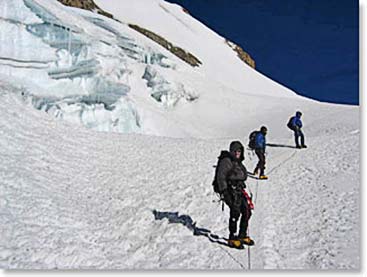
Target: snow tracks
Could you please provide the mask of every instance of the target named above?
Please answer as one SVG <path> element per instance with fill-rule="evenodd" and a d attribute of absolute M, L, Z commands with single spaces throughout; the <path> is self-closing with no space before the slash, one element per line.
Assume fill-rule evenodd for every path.
<path fill-rule="evenodd" d="M 255 215 L 252 220 L 252 226 L 255 226 L 254 235 L 260 243 L 255 250 L 257 258 L 254 267 L 259 268 L 274 269 L 355 269 L 359 267 L 360 222 L 359 215 L 359 137 L 355 132 L 347 133 L 341 130 L 335 130 L 338 135 L 308 138 L 309 149 L 295 150 L 288 148 L 271 148 L 268 155 L 270 179 L 260 185 Z"/>

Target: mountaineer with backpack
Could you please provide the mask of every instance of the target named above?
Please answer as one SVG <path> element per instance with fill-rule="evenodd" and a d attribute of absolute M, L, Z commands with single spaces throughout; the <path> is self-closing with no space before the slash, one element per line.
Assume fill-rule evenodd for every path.
<path fill-rule="evenodd" d="M 304 134 L 303 133 L 301 129 L 303 125 L 301 119 L 302 113 L 299 111 L 297 111 L 295 116 L 291 117 L 288 122 L 287 127 L 293 131 L 294 132 L 296 148 L 300 149 L 303 148 L 307 148 L 307 146 L 305 144 Z M 301 146 L 299 143 L 299 136 L 301 140 Z"/>
<path fill-rule="evenodd" d="M 229 230 L 229 234 L 228 245 L 234 248 L 243 249 L 243 244 L 250 245 L 254 245 L 254 241 L 247 235 L 248 223 L 251 216 L 251 210 L 253 206 L 251 199 L 245 190 L 246 187 L 245 182 L 247 178 L 247 171 L 245 167 L 242 163 L 244 159 L 244 148 L 240 141 L 234 141 L 230 143 L 229 151 L 222 151 L 219 157 L 214 180 L 213 183 L 214 191 L 220 194 L 222 200 L 230 207 Z M 239 232 L 237 236 L 237 224 L 240 217 L 241 217 L 239 225 Z"/>
<path fill-rule="evenodd" d="M 265 126 L 261 126 L 260 131 L 254 131 L 250 134 L 249 139 L 249 145 L 248 145 L 250 149 L 255 150 L 255 154 L 256 154 L 259 160 L 255 168 L 253 175 L 257 175 L 260 170 L 259 179 L 264 180 L 268 179 L 268 177 L 264 174 L 265 168 L 265 159 L 266 139 L 267 129 Z"/>

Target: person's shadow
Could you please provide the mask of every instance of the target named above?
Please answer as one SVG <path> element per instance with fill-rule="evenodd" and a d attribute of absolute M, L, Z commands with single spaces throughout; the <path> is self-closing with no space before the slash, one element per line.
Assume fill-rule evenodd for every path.
<path fill-rule="evenodd" d="M 296 147 L 294 146 L 282 144 L 277 144 L 267 143 L 266 146 L 271 147 L 278 147 L 291 148 L 296 149 Z"/>
<path fill-rule="evenodd" d="M 191 231 L 193 231 L 193 235 L 196 236 L 204 236 L 208 238 L 212 243 L 216 243 L 221 245 L 228 246 L 226 238 L 218 236 L 219 235 L 214 234 L 209 230 L 204 228 L 200 228 L 196 226 L 196 222 L 194 222 L 192 218 L 188 215 L 181 215 L 180 216 L 178 212 L 161 212 L 156 210 L 152 210 L 155 220 L 157 220 L 168 219 L 169 223 L 176 223 L 181 224 L 188 228 Z"/>

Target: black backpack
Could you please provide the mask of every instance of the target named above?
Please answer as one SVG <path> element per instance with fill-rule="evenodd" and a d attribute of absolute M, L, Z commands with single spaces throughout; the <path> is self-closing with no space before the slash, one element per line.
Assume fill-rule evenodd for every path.
<path fill-rule="evenodd" d="M 294 130 L 293 122 L 294 116 L 292 116 L 289 120 L 287 124 L 287 127 L 292 130 Z"/>
<path fill-rule="evenodd" d="M 251 132 L 249 136 L 249 142 L 248 147 L 251 149 L 255 149 L 256 147 L 256 138 L 257 134 L 261 131 L 256 131 L 258 130 Z"/>
<path fill-rule="evenodd" d="M 217 180 L 217 175 L 219 164 L 221 160 L 228 157 L 229 158 L 231 157 L 229 152 L 225 150 L 222 150 L 219 157 L 218 158 L 217 165 L 213 167 L 215 167 L 216 168 L 215 173 L 214 179 L 212 183 L 213 188 L 214 192 L 219 194 L 220 193 Z"/>

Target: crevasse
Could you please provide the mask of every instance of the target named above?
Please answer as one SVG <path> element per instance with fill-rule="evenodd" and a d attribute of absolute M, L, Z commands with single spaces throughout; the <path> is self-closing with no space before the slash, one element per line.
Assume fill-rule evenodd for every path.
<path fill-rule="evenodd" d="M 161 103 L 163 108 L 174 106 L 181 99 L 192 101 L 198 97 L 192 92 L 186 92 L 186 88 L 181 84 L 167 81 L 159 72 L 160 68 L 175 70 L 176 64 L 162 52 L 158 51 L 156 46 L 151 47 L 148 43 L 143 43 L 122 30 L 119 25 L 123 25 L 89 12 L 79 11 L 65 7 L 60 4 L 58 8 L 67 10 L 67 16 L 55 14 L 48 9 L 48 5 L 41 1 L 29 0 L 23 0 L 5 1 L 1 0 L 3 8 L 1 13 L 0 24 L 6 35 L 0 36 L 1 43 L 0 54 L 0 74 L 8 75 L 17 80 L 26 88 L 25 98 L 36 108 L 60 119 L 79 124 L 100 131 L 110 131 L 127 133 L 136 132 L 142 132 L 143 119 L 138 112 L 137 102 L 131 100 L 132 86 L 130 79 L 136 77 L 137 73 L 134 68 L 145 67 L 146 72 L 152 70 L 152 65 L 160 81 L 156 78 L 148 82 L 147 86 L 136 93 L 152 96 L 155 100 Z M 144 73 L 143 79 L 148 80 L 148 75 Z M 12 42 L 6 46 L 4 42 L 9 40 Z M 69 16 L 78 19 L 68 20 Z M 74 22 L 83 23 L 77 26 Z M 52 3 L 53 7 L 58 3 Z"/>

